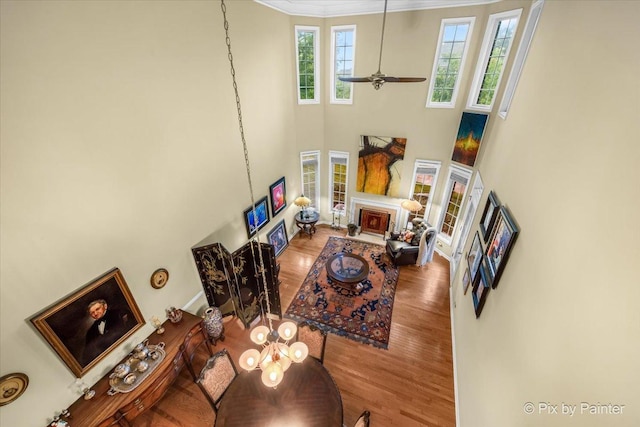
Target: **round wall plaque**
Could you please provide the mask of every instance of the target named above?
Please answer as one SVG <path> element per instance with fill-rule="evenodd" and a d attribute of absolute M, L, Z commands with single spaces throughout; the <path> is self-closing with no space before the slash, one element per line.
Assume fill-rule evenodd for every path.
<path fill-rule="evenodd" d="M 165 286 L 169 279 L 169 274 L 167 270 L 163 268 L 160 268 L 153 272 L 150 281 L 152 288 L 159 289 Z"/>
<path fill-rule="evenodd" d="M 13 373 L 0 377 L 0 406 L 6 405 L 17 399 L 27 388 L 29 382 L 28 375 L 21 373 Z"/>

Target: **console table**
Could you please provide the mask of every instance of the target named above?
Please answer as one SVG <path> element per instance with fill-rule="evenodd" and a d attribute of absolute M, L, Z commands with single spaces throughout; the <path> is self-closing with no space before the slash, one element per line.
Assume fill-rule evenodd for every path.
<path fill-rule="evenodd" d="M 161 341 L 165 343 L 165 358 L 149 376 L 133 390 L 127 393 L 119 393 L 110 397 L 106 392 L 110 389 L 109 378 L 111 371 L 97 382 L 92 388 L 97 394 L 90 400 L 86 400 L 82 397 L 72 404 L 69 409 L 71 416 L 69 422 L 74 427 L 103 427 L 115 425 L 124 426 L 130 426 L 130 422 L 147 409 L 151 407 L 161 399 L 198 347 L 198 343 L 202 343 L 208 339 L 202 325 L 203 319 L 184 311 L 182 320 L 175 324 L 167 321 L 162 324 L 166 331 L 160 336 L 154 331 L 148 338 L 150 344 L 157 344 Z"/>

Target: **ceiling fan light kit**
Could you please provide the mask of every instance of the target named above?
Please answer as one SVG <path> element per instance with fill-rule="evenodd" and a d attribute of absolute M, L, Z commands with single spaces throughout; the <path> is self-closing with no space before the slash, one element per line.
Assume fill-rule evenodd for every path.
<path fill-rule="evenodd" d="M 380 89 L 385 82 L 394 83 L 399 83 L 422 82 L 426 80 L 426 78 L 420 77 L 398 77 L 388 76 L 380 71 L 381 67 L 382 53 L 386 20 L 387 4 L 388 0 L 385 0 L 381 37 L 379 58 L 378 71 L 367 77 L 344 77 L 340 76 L 339 80 L 347 82 L 358 83 L 364 82 L 371 83 L 376 90 Z"/>

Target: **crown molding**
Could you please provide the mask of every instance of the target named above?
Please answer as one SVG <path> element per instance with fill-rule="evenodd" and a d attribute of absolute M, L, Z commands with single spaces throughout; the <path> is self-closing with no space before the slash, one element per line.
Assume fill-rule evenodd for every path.
<path fill-rule="evenodd" d="M 253 0 L 258 3 L 289 15 L 326 18 L 332 17 L 369 14 L 382 13 L 384 8 L 384 0 L 269 0 Z M 387 12 L 392 12 L 470 6 L 494 3 L 502 0 L 388 0 Z"/>

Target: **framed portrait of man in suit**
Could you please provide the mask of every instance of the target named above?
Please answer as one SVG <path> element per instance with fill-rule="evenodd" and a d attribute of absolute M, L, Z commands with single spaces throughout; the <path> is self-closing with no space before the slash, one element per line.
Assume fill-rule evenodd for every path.
<path fill-rule="evenodd" d="M 122 274 L 117 267 L 95 279 L 88 284 L 33 316 L 30 321 L 76 377 L 80 378 L 128 337 L 145 324 L 144 319 L 137 304 L 134 299 Z"/>

